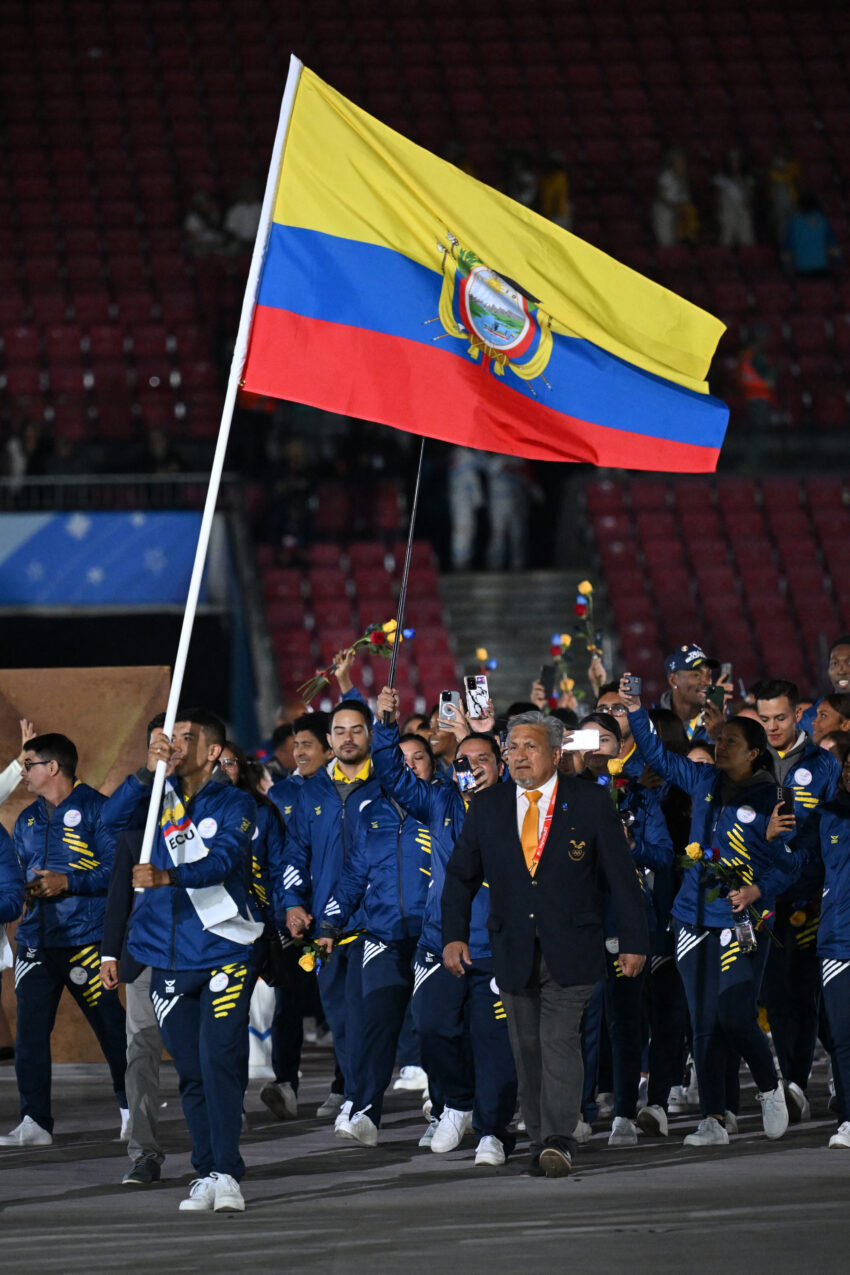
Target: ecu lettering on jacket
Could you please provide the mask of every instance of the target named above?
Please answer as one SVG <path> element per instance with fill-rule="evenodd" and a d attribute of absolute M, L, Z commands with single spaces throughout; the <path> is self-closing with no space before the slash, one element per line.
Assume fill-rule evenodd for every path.
<path fill-rule="evenodd" d="M 157 868 L 176 869 L 177 886 L 146 890 L 137 896 L 129 927 L 128 950 L 141 963 L 164 969 L 202 969 L 244 957 L 263 927 L 249 919 L 248 900 L 252 839 L 255 823 L 255 805 L 249 794 L 236 789 L 219 769 L 185 804 L 167 780 L 151 862 Z M 103 817 L 116 831 L 144 826 L 153 776 L 143 768 L 123 782 L 109 800 Z"/>

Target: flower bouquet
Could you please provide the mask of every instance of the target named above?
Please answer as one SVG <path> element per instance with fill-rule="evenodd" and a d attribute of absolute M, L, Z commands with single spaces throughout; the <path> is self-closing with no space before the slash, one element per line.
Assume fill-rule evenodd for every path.
<path fill-rule="evenodd" d="M 586 580 L 579 583 L 574 607 L 574 612 L 578 619 L 583 620 L 582 633 L 588 655 L 600 654 L 599 635 L 595 630 L 594 619 L 593 596 L 593 586 L 590 581 Z"/>
<path fill-rule="evenodd" d="M 371 654 L 376 654 L 385 658 L 390 658 L 397 638 L 397 621 L 392 619 L 382 624 L 370 624 L 363 635 L 354 642 L 351 649 L 356 650 L 368 644 Z M 299 697 L 306 706 L 327 684 L 337 667 L 334 663 L 325 668 L 316 670 L 313 676 L 296 689 Z M 400 640 L 410 639 L 415 636 L 415 630 L 411 628 L 404 628 Z"/>
<path fill-rule="evenodd" d="M 317 963 L 327 963 L 332 957 L 332 950 L 330 954 L 319 943 L 317 939 L 296 939 L 292 940 L 295 945 L 301 948 L 302 953 L 297 962 L 300 968 L 308 973 L 314 972 Z"/>
<path fill-rule="evenodd" d="M 478 647 L 475 652 L 475 657 L 479 665 L 479 672 L 485 675 L 488 671 L 495 670 L 498 666 L 498 661 L 494 658 L 489 657 L 487 649 L 483 647 Z"/>
<path fill-rule="evenodd" d="M 574 690 L 575 682 L 571 675 L 571 659 L 570 650 L 572 643 L 572 636 L 568 633 L 557 633 L 552 636 L 550 647 L 550 653 L 555 669 L 555 684 L 549 702 L 551 707 L 558 707 L 560 694 L 568 694 Z"/>
<path fill-rule="evenodd" d="M 684 855 L 679 857 L 678 865 L 687 871 L 695 867 L 704 867 L 717 883 L 707 891 L 705 896 L 708 903 L 714 902 L 720 897 L 726 897 L 730 891 L 739 889 L 752 884 L 734 864 L 723 860 L 717 847 L 706 849 L 698 842 L 692 842 L 686 846 Z M 744 912 L 751 920 L 756 931 L 766 928 L 766 923 L 773 918 L 774 912 L 766 910 L 760 911 L 751 904 L 747 904 Z M 779 947 L 783 946 L 771 931 L 765 930 Z"/>

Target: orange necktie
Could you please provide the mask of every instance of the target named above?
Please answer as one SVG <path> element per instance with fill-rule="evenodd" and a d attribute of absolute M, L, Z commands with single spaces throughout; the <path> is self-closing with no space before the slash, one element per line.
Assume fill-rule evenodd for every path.
<path fill-rule="evenodd" d="M 528 807 L 524 817 L 521 832 L 521 843 L 527 867 L 531 872 L 533 859 L 539 844 L 538 813 L 538 802 L 543 793 L 538 790 L 526 792 Z"/>

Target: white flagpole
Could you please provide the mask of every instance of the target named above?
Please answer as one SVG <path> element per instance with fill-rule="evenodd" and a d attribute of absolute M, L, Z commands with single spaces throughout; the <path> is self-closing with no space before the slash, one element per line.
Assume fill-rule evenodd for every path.
<path fill-rule="evenodd" d="M 168 738 L 172 735 L 181 694 L 185 669 L 228 443 L 234 408 L 244 366 L 261 273 L 267 249 L 280 170 L 296 92 L 304 65 L 292 54 L 268 174 L 259 225 L 248 275 L 206 498 L 173 673 L 163 729 Z M 166 763 L 160 759 L 156 768 L 140 858 L 142 865 L 150 862 L 165 780 Z"/>

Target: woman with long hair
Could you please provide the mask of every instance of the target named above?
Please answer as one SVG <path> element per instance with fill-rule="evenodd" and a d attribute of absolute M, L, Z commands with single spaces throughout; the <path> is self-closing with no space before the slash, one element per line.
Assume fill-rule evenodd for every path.
<path fill-rule="evenodd" d="M 767 739 L 761 723 L 739 716 L 725 721 L 717 738 L 714 764 L 694 762 L 664 749 L 638 697 L 627 693 L 628 681 L 620 686 L 639 756 L 657 773 L 691 795 L 693 803 L 686 869 L 672 908 L 678 970 L 682 978 L 690 1012 L 702 1118 L 698 1130 L 684 1139 L 691 1146 L 725 1145 L 729 1140 L 725 1125 L 728 1055 L 736 1052 L 746 1060 L 756 1084 L 766 1134 L 771 1140 L 782 1136 L 789 1123 L 783 1087 L 778 1080 L 768 1042 L 758 1023 L 757 1000 L 768 953 L 768 925 L 776 896 L 793 883 L 799 865 L 784 840 L 794 833 L 793 817 L 783 816 L 776 784 L 767 767 Z M 747 921 L 754 914 L 759 921 L 757 934 L 747 930 Z"/>

